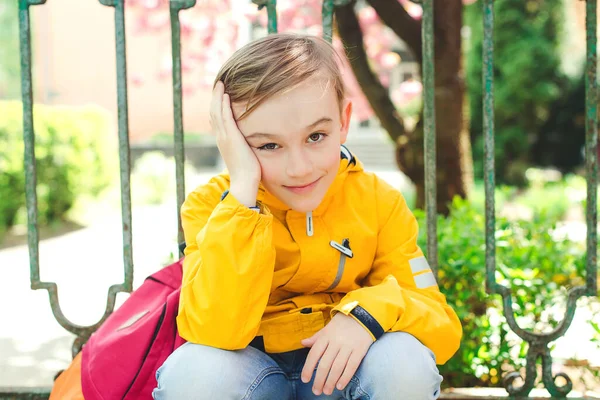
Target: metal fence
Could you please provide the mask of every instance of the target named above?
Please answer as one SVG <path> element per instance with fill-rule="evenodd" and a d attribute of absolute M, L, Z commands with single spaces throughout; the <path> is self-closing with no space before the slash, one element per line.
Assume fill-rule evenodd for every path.
<path fill-rule="evenodd" d="M 597 5 L 595 0 L 586 0 L 587 59 L 586 64 L 586 141 L 585 152 L 587 179 L 587 240 L 586 285 L 570 289 L 565 318 L 554 331 L 547 333 L 535 333 L 522 329 L 515 320 L 510 289 L 496 282 L 495 234 L 494 97 L 494 48 L 493 43 L 494 13 L 493 0 L 482 0 L 484 32 L 483 55 L 485 159 L 486 269 L 486 287 L 489 295 L 502 295 L 504 314 L 511 329 L 529 345 L 526 360 L 526 373 L 522 378 L 519 372 L 509 373 L 505 379 L 506 396 L 493 398 L 527 398 L 537 379 L 537 360 L 541 359 L 543 384 L 554 398 L 564 398 L 572 390 L 572 381 L 563 372 L 553 376 L 551 371 L 552 359 L 548 344 L 565 334 L 573 320 L 577 299 L 583 296 L 595 296 L 597 292 L 597 81 L 597 52 L 596 45 Z M 19 0 L 19 9 L 24 141 L 25 145 L 26 189 L 31 289 L 47 289 L 53 314 L 61 326 L 76 336 L 71 350 L 74 356 L 90 336 L 113 311 L 117 292 L 132 292 L 133 269 L 132 250 L 132 222 L 130 176 L 130 147 L 129 143 L 125 23 L 124 16 L 125 0 L 99 0 L 101 4 L 114 8 L 115 21 L 119 149 L 120 163 L 124 281 L 109 288 L 105 313 L 97 323 L 89 326 L 79 326 L 68 320 L 61 311 L 56 283 L 40 281 L 39 266 L 39 236 L 37 219 L 36 170 L 34 146 L 32 73 L 30 7 L 43 5 L 47 0 Z M 427 253 L 433 268 L 437 270 L 436 181 L 436 149 L 434 91 L 434 67 L 433 0 L 412 1 L 423 6 L 422 31 L 423 42 L 424 128 L 427 228 Z M 182 111 L 181 49 L 179 11 L 195 6 L 197 0 L 169 0 L 172 39 L 174 130 L 174 151 L 176 163 L 177 210 L 172 210 L 177 217 L 179 241 L 184 240 L 178 210 L 184 200 L 184 151 Z M 50 388 L 30 389 L 0 388 L 0 399 L 48 399 Z M 323 0 L 322 19 L 324 37 L 331 39 L 335 6 L 347 5 L 353 0 Z M 268 33 L 277 33 L 276 0 L 252 0 L 261 8 L 265 7 L 268 14 Z M 567 384 L 560 386 L 555 382 L 558 377 L 565 379 Z M 514 384 L 517 377 L 525 382 L 519 387 Z"/>

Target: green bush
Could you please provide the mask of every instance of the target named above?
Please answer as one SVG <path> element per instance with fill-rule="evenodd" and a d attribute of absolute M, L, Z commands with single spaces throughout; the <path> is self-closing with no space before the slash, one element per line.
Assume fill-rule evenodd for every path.
<path fill-rule="evenodd" d="M 147 152 L 136 163 L 132 173 L 132 200 L 134 204 L 156 205 L 164 203 L 176 194 L 176 186 L 175 163 L 173 158 L 168 158 L 159 152 Z"/>
<path fill-rule="evenodd" d="M 449 217 L 440 217 L 438 221 L 439 277 L 440 288 L 456 311 L 463 325 L 464 333 L 460 350 L 448 363 L 441 367 L 447 386 L 459 387 L 480 385 L 495 386 L 500 384 L 504 371 L 518 369 L 524 365 L 526 346 L 509 328 L 503 315 L 500 295 L 488 296 L 485 291 L 485 249 L 484 214 L 468 202 L 457 198 L 453 203 Z M 570 287 L 584 283 L 584 243 L 575 243 L 567 240 L 558 228 L 557 221 L 548 217 L 525 221 L 510 222 L 499 217 L 496 227 L 497 265 L 496 278 L 498 282 L 511 288 L 517 321 L 521 327 L 539 332 L 548 330 L 556 326 L 564 314 L 560 308 Z M 422 227 L 418 243 L 425 249 L 425 214 L 417 209 L 416 214 Z"/>
<path fill-rule="evenodd" d="M 157 205 L 165 203 L 175 198 L 176 194 L 176 166 L 174 157 L 166 157 L 163 153 L 156 151 L 146 153 L 137 160 L 133 169 L 131 178 L 132 188 L 132 202 L 136 205 Z M 186 181 L 184 185 L 188 188 L 194 188 L 194 176 L 198 175 L 194 167 L 186 161 L 184 165 Z"/>
<path fill-rule="evenodd" d="M 562 220 L 568 217 L 568 212 L 578 208 L 583 212 L 585 206 L 586 190 L 586 182 L 584 177 L 572 174 L 562 177 L 558 176 L 551 179 L 540 178 L 532 175 L 549 174 L 541 170 L 530 168 L 527 172 L 528 180 L 527 187 L 523 188 L 501 185 L 496 187 L 495 194 L 495 205 L 497 213 L 508 217 L 512 220 L 526 218 L 536 220 L 549 217 L 552 221 Z M 484 181 L 475 181 L 474 187 L 469 196 L 469 203 L 482 214 L 485 209 Z M 527 217 L 511 212 L 510 208 L 530 212 L 526 213 Z M 509 211 L 504 208 L 509 207 Z"/>
<path fill-rule="evenodd" d="M 77 196 L 81 194 L 96 195 L 109 184 L 111 178 L 116 176 L 116 157 L 109 147 L 111 134 L 110 117 L 106 112 L 96 107 L 55 107 L 36 105 L 34 111 L 35 149 L 37 177 L 38 219 L 40 224 L 47 224 L 61 219 L 73 204 Z M 22 106 L 20 102 L 0 102 L 0 143 L 4 143 L 0 149 L 0 230 L 11 227 L 20 208 L 25 206 L 25 173 L 23 165 L 24 144 L 23 137 Z"/>
<path fill-rule="evenodd" d="M 20 97 L 20 70 L 19 47 L 19 30 L 18 7 L 19 3 L 16 1 L 4 1 L 0 3 L 0 43 L 3 43 L 0 47 L 0 99 L 13 99 Z"/>
<path fill-rule="evenodd" d="M 530 187 L 521 196 L 516 199 L 516 203 L 524 206 L 532 210 L 535 219 L 549 218 L 554 221 L 560 220 L 564 218 L 569 208 L 574 204 L 565 194 L 565 185 L 563 181 L 558 183 L 548 183 L 541 186 L 534 186 Z"/>
<path fill-rule="evenodd" d="M 495 14 L 494 47 L 494 89 L 496 173 L 499 182 L 519 185 L 524 183 L 522 176 L 531 161 L 531 144 L 537 141 L 550 115 L 550 111 L 555 101 L 564 95 L 569 85 L 569 80 L 561 70 L 560 44 L 563 30 L 564 10 L 563 0 L 530 1 L 516 0 L 495 0 L 494 5 Z M 482 79 L 483 57 L 482 51 L 483 39 L 483 18 L 482 5 L 480 1 L 465 7 L 465 23 L 470 29 L 471 35 L 465 46 L 466 52 L 466 78 L 470 108 L 470 130 L 476 176 L 482 176 L 484 139 L 483 132 L 483 83 Z M 560 134 L 571 134 L 567 131 Z"/>

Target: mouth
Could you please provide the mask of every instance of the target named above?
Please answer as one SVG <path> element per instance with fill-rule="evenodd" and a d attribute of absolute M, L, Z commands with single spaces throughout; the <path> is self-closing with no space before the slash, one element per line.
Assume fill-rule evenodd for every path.
<path fill-rule="evenodd" d="M 322 178 L 318 178 L 318 179 L 310 183 L 304 185 L 290 186 L 286 186 L 284 185 L 285 188 L 293 192 L 298 193 L 304 193 L 309 191 L 313 189 L 320 180 Z"/>

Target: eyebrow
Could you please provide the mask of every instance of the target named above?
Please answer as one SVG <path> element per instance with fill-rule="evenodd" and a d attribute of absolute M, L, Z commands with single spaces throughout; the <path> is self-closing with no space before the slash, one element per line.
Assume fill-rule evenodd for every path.
<path fill-rule="evenodd" d="M 246 136 L 246 139 L 252 139 L 261 137 L 264 138 L 276 138 L 280 135 L 275 134 L 267 133 L 256 132 Z M 320 124 L 323 123 L 328 122 L 332 122 L 332 119 L 328 117 L 323 117 L 310 124 L 306 127 L 307 130 L 310 129 L 314 128 Z"/>

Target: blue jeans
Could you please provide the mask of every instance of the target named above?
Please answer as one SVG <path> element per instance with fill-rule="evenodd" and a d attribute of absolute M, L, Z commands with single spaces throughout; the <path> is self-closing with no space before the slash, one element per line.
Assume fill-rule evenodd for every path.
<path fill-rule="evenodd" d="M 301 381 L 300 376 L 309 348 L 276 354 L 268 354 L 250 346 L 242 350 L 230 351 L 190 343 L 186 343 L 175 351 L 157 371 L 157 387 L 153 392 L 153 399 L 158 400 L 214 399 L 225 400 L 288 400 L 330 399 L 359 400 L 432 400 L 438 398 L 442 379 L 437 369 L 433 353 L 410 334 L 401 332 L 385 333 L 380 339 L 373 343 L 351 381 L 344 390 L 334 390 L 333 394 L 316 396 L 312 393 L 313 380 L 306 384 Z"/>

